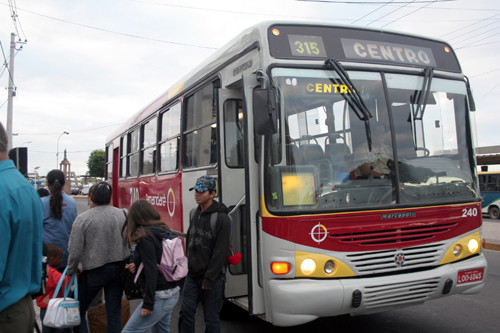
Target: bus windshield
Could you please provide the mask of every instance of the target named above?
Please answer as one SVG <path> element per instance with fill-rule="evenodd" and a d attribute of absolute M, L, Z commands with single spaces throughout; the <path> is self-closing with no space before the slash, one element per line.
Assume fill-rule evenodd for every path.
<path fill-rule="evenodd" d="M 325 69 L 308 69 L 274 68 L 271 73 L 273 85 L 277 93 L 280 111 L 280 124 L 278 133 L 272 136 L 270 160 L 271 167 L 266 171 L 270 192 L 265 195 L 270 209 L 275 212 L 291 212 L 299 209 L 324 211 L 351 208 L 447 202 L 478 199 L 477 184 L 473 176 L 474 168 L 469 140 L 467 134 L 467 90 L 463 81 L 413 75 L 355 71 L 347 71 L 352 86 L 340 79 L 336 71 Z M 350 102 L 351 89 L 356 90 L 369 112 L 357 109 L 356 104 Z"/>

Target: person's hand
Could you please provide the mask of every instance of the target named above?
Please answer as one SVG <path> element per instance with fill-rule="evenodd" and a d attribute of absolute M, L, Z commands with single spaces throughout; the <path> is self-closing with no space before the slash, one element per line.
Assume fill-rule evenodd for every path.
<path fill-rule="evenodd" d="M 136 267 L 134 263 L 129 263 L 131 264 L 126 264 L 125 267 L 127 269 L 132 273 L 135 273 L 136 269 Z"/>
<path fill-rule="evenodd" d="M 151 312 L 153 311 L 148 310 L 143 308 L 142 310 L 141 308 L 141 317 L 145 317 L 153 313 Z"/>

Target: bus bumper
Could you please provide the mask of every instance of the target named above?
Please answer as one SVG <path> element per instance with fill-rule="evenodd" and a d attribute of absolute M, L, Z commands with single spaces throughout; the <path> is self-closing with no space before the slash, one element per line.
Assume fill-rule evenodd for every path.
<path fill-rule="evenodd" d="M 432 299 L 461 293 L 468 294 L 478 293 L 483 288 L 486 272 L 486 259 L 482 253 L 477 256 L 459 262 L 443 265 L 431 270 L 395 275 L 367 278 L 321 279 L 295 279 L 291 280 L 281 279 L 269 280 L 270 300 L 270 321 L 276 326 L 294 326 L 309 322 L 318 318 L 346 314 L 356 315 L 377 312 L 399 307 L 419 304 Z M 459 271 L 482 270 L 481 280 L 465 283 L 459 283 Z"/>

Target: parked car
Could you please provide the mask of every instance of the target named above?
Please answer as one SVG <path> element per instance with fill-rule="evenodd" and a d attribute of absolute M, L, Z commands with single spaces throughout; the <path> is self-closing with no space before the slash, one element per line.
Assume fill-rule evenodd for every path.
<path fill-rule="evenodd" d="M 71 193 L 72 195 L 76 195 L 80 194 L 80 188 L 71 188 Z"/>

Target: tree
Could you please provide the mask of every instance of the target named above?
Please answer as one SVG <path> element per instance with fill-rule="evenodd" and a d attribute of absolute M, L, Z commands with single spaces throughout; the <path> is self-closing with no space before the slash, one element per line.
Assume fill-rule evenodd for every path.
<path fill-rule="evenodd" d="M 90 153 L 90 155 L 87 164 L 89 171 L 89 176 L 94 177 L 104 177 L 105 167 L 105 151 L 101 150 L 95 150 Z"/>

